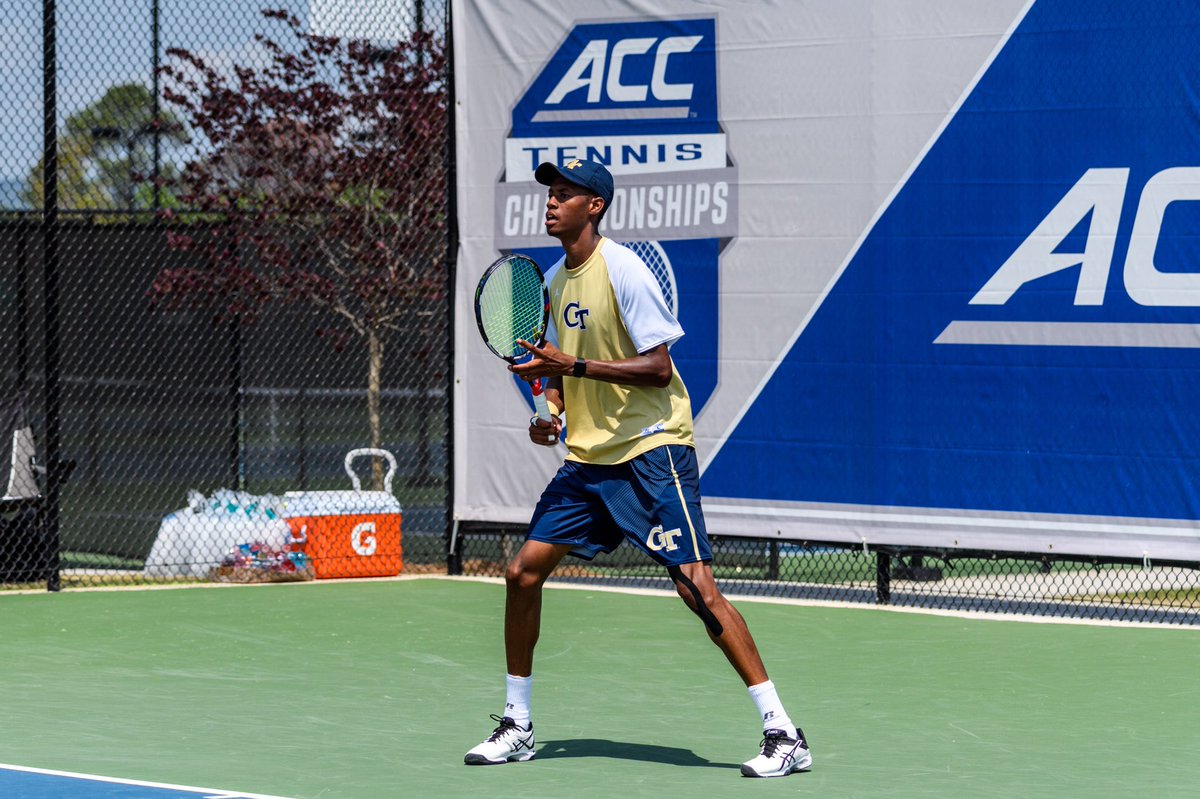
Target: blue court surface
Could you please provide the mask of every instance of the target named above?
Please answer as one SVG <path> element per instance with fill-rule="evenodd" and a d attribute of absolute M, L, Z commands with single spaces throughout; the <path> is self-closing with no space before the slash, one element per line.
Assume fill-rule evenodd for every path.
<path fill-rule="evenodd" d="M 182 797 L 199 797 L 203 799 L 289 799 L 284 797 L 148 782 L 0 764 L 0 797 L 7 799 L 102 799 L 178 799 Z"/>

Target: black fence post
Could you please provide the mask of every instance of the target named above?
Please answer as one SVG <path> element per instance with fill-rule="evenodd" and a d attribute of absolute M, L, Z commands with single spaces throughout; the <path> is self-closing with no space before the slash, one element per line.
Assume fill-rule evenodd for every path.
<path fill-rule="evenodd" d="M 455 335 L 456 317 L 456 261 L 458 241 L 456 177 L 456 127 L 455 123 L 456 103 L 452 14 L 453 3 L 449 3 L 446 10 L 444 34 L 447 52 L 447 66 L 446 141 L 445 154 L 447 189 L 447 216 L 445 301 L 447 308 L 448 323 L 446 341 L 446 450 L 445 485 L 446 509 L 444 538 L 447 574 L 457 575 L 462 573 L 461 551 L 462 543 L 455 535 L 458 531 L 453 518 L 455 501 L 453 480 L 454 446 Z"/>
<path fill-rule="evenodd" d="M 877 604 L 891 604 L 891 589 L 890 585 L 891 573 L 891 555 L 885 552 L 876 551 L 876 598 Z"/>
<path fill-rule="evenodd" d="M 61 591 L 58 469 L 60 428 L 58 282 L 58 195 L 56 68 L 56 0 L 43 0 L 43 217 L 44 383 L 45 450 L 47 471 L 45 507 L 43 521 L 50 561 L 46 588 L 50 591 Z"/>
<path fill-rule="evenodd" d="M 152 145 L 153 149 L 152 178 L 154 192 L 152 206 L 156 216 L 161 206 L 161 191 L 160 187 L 161 173 L 161 125 L 162 121 L 161 106 L 160 63 L 160 0 L 152 0 L 151 20 L 152 34 L 152 72 L 153 134 Z"/>

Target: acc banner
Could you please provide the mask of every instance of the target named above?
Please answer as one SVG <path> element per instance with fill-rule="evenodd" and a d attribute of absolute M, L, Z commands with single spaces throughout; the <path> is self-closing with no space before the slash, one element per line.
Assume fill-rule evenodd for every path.
<path fill-rule="evenodd" d="M 493 242 L 498 251 L 521 250 L 548 267 L 561 257 L 561 247 L 543 231 L 547 189 L 534 181 L 533 172 L 544 160 L 564 164 L 577 157 L 606 163 L 617 181 L 612 205 L 602 223 L 600 232 L 633 248 L 653 270 L 667 303 L 688 332 L 671 353 L 686 378 L 697 412 L 716 385 L 718 310 L 717 270 L 719 250 L 736 236 L 738 179 L 718 117 L 716 27 L 713 16 L 575 24 L 548 58 L 514 107 L 505 146 L 504 173 L 496 186 Z"/>
<path fill-rule="evenodd" d="M 1192 409 L 1200 375 L 1200 169 L 1194 156 L 1200 67 L 1190 55 L 1200 11 L 1187 1 L 1138 4 L 1076 0 L 936 0 L 768 2 L 717 7 L 669 0 L 648 7 L 632 0 L 495 3 L 463 0 L 454 6 L 460 256 L 456 375 L 455 518 L 524 523 L 563 453 L 530 446 L 521 389 L 475 339 L 469 301 L 479 273 L 501 253 L 520 249 L 548 266 L 561 251 L 540 233 L 545 191 L 531 180 L 537 162 L 582 157 L 608 162 L 618 185 L 604 233 L 642 251 L 686 330 L 672 354 L 693 396 L 706 513 L 712 533 L 1196 561 L 1200 556 L 1200 423 Z"/>

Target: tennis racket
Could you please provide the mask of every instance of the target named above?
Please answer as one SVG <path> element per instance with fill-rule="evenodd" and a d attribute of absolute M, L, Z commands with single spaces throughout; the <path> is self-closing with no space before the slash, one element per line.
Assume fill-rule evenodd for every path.
<path fill-rule="evenodd" d="M 512 254 L 499 259 L 489 266 L 480 279 L 475 294 L 474 309 L 479 330 L 484 342 L 493 353 L 511 364 L 530 356 L 517 342 L 522 340 L 538 346 L 544 343 L 550 309 L 550 295 L 540 268 L 528 255 Z M 548 423 L 552 420 L 540 377 L 530 384 L 538 418 Z"/>

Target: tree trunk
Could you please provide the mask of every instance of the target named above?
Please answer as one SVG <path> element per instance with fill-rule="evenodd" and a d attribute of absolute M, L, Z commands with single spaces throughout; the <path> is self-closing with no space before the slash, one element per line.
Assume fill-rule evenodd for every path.
<path fill-rule="evenodd" d="M 369 354 L 367 390 L 367 401 L 369 432 L 369 447 L 380 448 L 382 443 L 381 399 L 382 387 L 382 372 L 384 343 L 377 330 L 371 328 L 367 333 Z M 376 457 L 372 462 L 372 482 L 373 490 L 380 491 L 384 489 L 384 462 Z"/>

